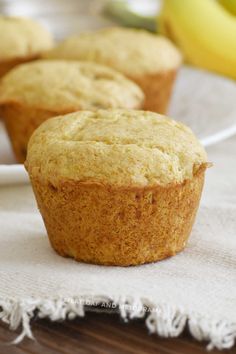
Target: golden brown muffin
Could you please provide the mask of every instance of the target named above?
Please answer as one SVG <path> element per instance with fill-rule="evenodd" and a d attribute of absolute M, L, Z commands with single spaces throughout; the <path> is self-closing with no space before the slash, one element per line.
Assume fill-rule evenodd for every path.
<path fill-rule="evenodd" d="M 1 77 L 15 66 L 20 63 L 25 62 L 38 58 L 45 50 L 49 50 L 53 44 L 53 40 L 51 34 L 44 28 L 38 23 L 30 19 L 23 18 L 17 17 L 12 17 L 0 16 L 0 37 L 1 35 L 0 44 L 0 77 Z"/>
<path fill-rule="evenodd" d="M 174 255 L 185 247 L 193 224 L 198 207 L 204 180 L 204 173 L 207 166 L 207 157 L 203 148 L 190 129 L 182 124 L 152 112 L 125 110 L 100 110 L 96 112 L 83 111 L 51 119 L 41 125 L 31 137 L 28 148 L 26 164 L 39 208 L 43 217 L 52 247 L 61 255 L 75 258 L 76 260 L 98 264 L 127 266 L 156 261 Z"/>
<path fill-rule="evenodd" d="M 71 37 L 62 42 L 53 49 L 43 55 L 49 59 L 53 59 L 58 58 L 67 59 L 88 60 L 107 65 L 119 71 L 137 83 L 143 90 L 146 97 L 144 109 L 161 113 L 165 113 L 167 109 L 177 71 L 181 63 L 181 56 L 179 52 L 169 40 L 161 36 L 155 35 L 143 30 L 123 28 L 110 28 Z"/>
<path fill-rule="evenodd" d="M 95 110 L 99 108 L 122 108 L 137 109 L 143 106 L 144 96 L 140 88 L 121 74 L 109 68 L 94 63 L 73 61 L 52 61 L 40 60 L 34 62 L 21 65 L 9 72 L 2 80 L 0 84 L 0 109 L 16 156 L 19 162 L 24 162 L 26 154 L 27 144 L 30 137 L 33 132 L 43 121 L 54 116 L 85 109 L 90 110 Z"/>

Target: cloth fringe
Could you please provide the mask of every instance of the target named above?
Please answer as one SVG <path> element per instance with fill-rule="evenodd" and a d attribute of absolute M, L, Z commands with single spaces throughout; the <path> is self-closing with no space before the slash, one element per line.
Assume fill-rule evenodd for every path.
<path fill-rule="evenodd" d="M 192 336 L 199 341 L 208 341 L 207 349 L 210 350 L 214 348 L 220 349 L 229 349 L 234 345 L 236 336 L 236 323 L 230 323 L 224 320 L 220 321 L 201 316 L 195 313 L 187 314 L 183 309 L 174 307 L 166 304 L 154 305 L 147 300 L 143 299 L 134 299 L 129 297 L 109 298 L 104 296 L 96 297 L 86 297 L 82 296 L 66 299 L 38 299 L 30 298 L 18 301 L 14 300 L 6 300 L 0 299 L 0 320 L 8 324 L 11 330 L 15 330 L 21 325 L 23 330 L 18 337 L 11 343 L 15 345 L 19 343 L 26 337 L 34 339 L 30 324 L 30 320 L 36 315 L 39 318 L 48 318 L 52 321 L 56 321 L 68 319 L 73 319 L 84 316 L 86 307 L 95 306 L 99 306 L 107 310 L 118 310 L 122 318 L 126 321 L 137 318 L 145 318 L 146 325 L 150 333 L 155 333 L 162 337 L 178 337 L 187 326 Z"/>

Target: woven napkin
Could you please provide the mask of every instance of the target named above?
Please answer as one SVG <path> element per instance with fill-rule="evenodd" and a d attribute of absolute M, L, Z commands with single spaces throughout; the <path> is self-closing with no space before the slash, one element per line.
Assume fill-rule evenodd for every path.
<path fill-rule="evenodd" d="M 84 315 L 84 307 L 98 304 L 105 308 L 115 307 L 124 319 L 143 317 L 149 331 L 165 337 L 178 336 L 187 325 L 191 334 L 198 340 L 208 340 L 208 348 L 229 348 L 233 346 L 236 333 L 236 171 L 235 159 L 236 137 L 209 149 L 209 160 L 214 162 L 214 167 L 207 171 L 205 189 L 196 223 L 186 250 L 176 256 L 157 263 L 125 268 L 100 266 L 78 263 L 71 259 L 65 259 L 56 254 L 50 246 L 41 217 L 37 209 L 30 185 L 0 186 L 0 318 L 14 329 L 22 323 L 22 332 L 15 342 L 22 340 L 24 336 L 33 337 L 30 322 L 36 309 L 38 317 L 48 317 L 52 320 L 61 320 Z"/>

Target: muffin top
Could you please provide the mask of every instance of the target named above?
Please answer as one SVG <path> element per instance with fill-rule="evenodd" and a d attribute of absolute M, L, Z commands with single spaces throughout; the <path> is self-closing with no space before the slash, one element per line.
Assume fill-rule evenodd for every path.
<path fill-rule="evenodd" d="M 20 65 L 9 72 L 2 80 L 0 84 L 0 104 L 15 103 L 23 104 L 31 107 L 49 110 L 55 112 L 69 112 L 82 109 L 92 110 L 100 108 L 140 108 L 145 97 L 140 88 L 134 83 L 126 78 L 121 74 L 109 68 L 94 63 L 73 61 L 55 61 L 39 60 L 29 63 Z"/>
<path fill-rule="evenodd" d="M 8 17 L 0 16 L 0 34 L 1 38 L 0 43 L 0 62 L 28 57 L 33 57 L 40 54 L 42 52 L 51 48 L 53 44 L 52 36 L 49 32 L 38 23 L 33 21 L 29 19 L 17 17 Z"/>
<path fill-rule="evenodd" d="M 83 60 L 95 61 L 95 62 L 108 65 L 129 76 L 139 76 L 143 74 L 150 74 L 175 69 L 181 64 L 181 55 L 175 46 L 166 38 L 148 32 L 144 30 L 122 28 L 118 28 L 103 29 L 95 32 L 85 33 L 75 36 L 70 37 L 51 50 L 45 53 L 45 57 L 50 59 L 57 58 Z"/>
<path fill-rule="evenodd" d="M 207 161 L 206 152 L 190 129 L 182 124 L 158 114 L 146 111 L 122 110 L 98 110 L 97 112 L 85 111 L 78 112 L 50 119 L 43 123 L 34 133 L 29 141 L 26 165 L 29 173 L 32 177 L 36 177 L 56 185 L 67 180 L 78 181 L 82 183 L 96 183 L 117 186 L 141 186 L 166 185 L 172 183 L 180 183 L 187 179 L 191 179 L 198 168 Z"/>

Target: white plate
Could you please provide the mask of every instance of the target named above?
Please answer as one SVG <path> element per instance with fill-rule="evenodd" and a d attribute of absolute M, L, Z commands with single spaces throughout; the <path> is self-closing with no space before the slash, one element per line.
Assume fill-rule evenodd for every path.
<path fill-rule="evenodd" d="M 180 72 L 176 84 L 169 111 L 169 115 L 175 119 L 181 121 L 190 127 L 201 141 L 204 146 L 212 145 L 229 137 L 236 134 L 236 82 L 227 78 L 211 73 L 207 71 L 184 66 Z"/>
<path fill-rule="evenodd" d="M 184 123 L 191 127 L 205 147 L 214 144 L 231 136 L 236 133 L 236 83 L 230 80 L 202 70 L 194 69 L 190 67 L 183 67 L 180 71 L 176 83 L 168 115 Z M 28 178 L 23 165 L 14 165 L 15 161 L 11 150 L 9 142 L 2 124 L 0 124 L 0 142 L 1 146 L 0 153 L 0 184 L 12 183 L 27 182 Z"/>

